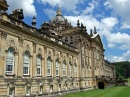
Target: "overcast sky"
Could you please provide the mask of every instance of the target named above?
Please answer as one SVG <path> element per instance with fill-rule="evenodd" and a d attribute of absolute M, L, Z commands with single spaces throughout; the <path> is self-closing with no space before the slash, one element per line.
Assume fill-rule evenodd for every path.
<path fill-rule="evenodd" d="M 56 14 L 56 11 L 58 6 L 61 8 L 63 16 L 69 20 L 73 26 L 76 26 L 78 18 L 87 28 L 87 32 L 89 33 L 90 29 L 93 29 L 95 25 L 96 27 L 98 32 L 102 39 L 105 50 L 105 58 L 110 61 L 112 62 L 121 61 L 130 61 L 130 11 L 128 7 L 130 6 L 130 0 L 7 0 L 9 7 L 8 13 L 11 13 L 13 9 L 21 8 L 23 9 L 25 17 L 24 21 L 28 24 L 31 25 L 32 17 L 36 16 L 37 23 L 37 27 L 38 29 L 43 22 L 47 22 L 53 18 Z"/>

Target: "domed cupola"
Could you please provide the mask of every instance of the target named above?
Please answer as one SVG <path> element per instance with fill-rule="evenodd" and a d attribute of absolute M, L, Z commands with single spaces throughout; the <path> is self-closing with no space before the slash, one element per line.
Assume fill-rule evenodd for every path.
<path fill-rule="evenodd" d="M 62 16 L 62 13 L 59 6 L 57 12 L 57 13 L 55 17 L 51 20 L 51 23 L 65 23 L 66 19 Z"/>

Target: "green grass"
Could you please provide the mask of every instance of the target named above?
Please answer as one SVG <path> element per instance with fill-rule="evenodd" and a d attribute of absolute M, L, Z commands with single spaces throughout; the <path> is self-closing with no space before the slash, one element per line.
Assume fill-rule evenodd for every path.
<path fill-rule="evenodd" d="M 100 89 L 90 90 L 85 92 L 81 92 L 65 95 L 61 97 L 130 97 L 130 87 L 128 86 L 116 86 L 118 87 L 114 87 L 105 89 Z"/>

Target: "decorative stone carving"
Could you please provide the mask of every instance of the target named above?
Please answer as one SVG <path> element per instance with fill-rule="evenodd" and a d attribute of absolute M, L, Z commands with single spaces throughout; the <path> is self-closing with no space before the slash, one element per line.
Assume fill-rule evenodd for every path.
<path fill-rule="evenodd" d="M 6 39 L 7 37 L 7 33 L 2 31 L 1 34 L 1 38 Z"/>
<path fill-rule="evenodd" d="M 38 49 L 38 54 L 41 54 L 42 52 L 41 48 Z"/>
<path fill-rule="evenodd" d="M 21 47 L 23 47 L 23 43 L 24 39 L 23 37 L 18 37 L 19 45 Z"/>
<path fill-rule="evenodd" d="M 35 42 L 33 42 L 33 53 L 36 53 L 36 47 L 37 43 Z"/>
<path fill-rule="evenodd" d="M 25 44 L 24 49 L 24 51 L 28 51 L 31 52 L 30 46 L 27 44 Z"/>
<path fill-rule="evenodd" d="M 12 40 L 8 40 L 7 42 L 7 46 L 6 51 L 7 52 L 9 47 L 13 47 L 15 51 L 15 54 L 17 54 L 17 45 L 16 45 L 14 40 L 10 39 Z"/>

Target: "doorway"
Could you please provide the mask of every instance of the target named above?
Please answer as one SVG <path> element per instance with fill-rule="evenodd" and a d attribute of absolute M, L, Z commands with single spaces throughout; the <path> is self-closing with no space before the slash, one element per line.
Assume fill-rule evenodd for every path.
<path fill-rule="evenodd" d="M 104 89 L 104 82 L 98 82 L 98 88 L 100 89 Z"/>

